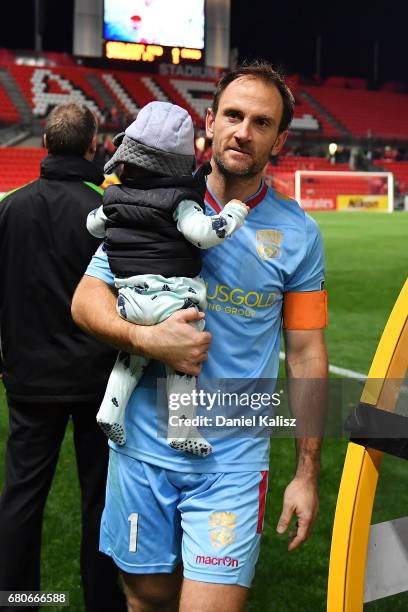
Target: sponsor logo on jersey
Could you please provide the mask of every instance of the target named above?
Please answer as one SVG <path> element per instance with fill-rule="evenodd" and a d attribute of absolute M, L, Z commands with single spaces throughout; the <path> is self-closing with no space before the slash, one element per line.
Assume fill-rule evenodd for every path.
<path fill-rule="evenodd" d="M 201 555 L 196 555 L 196 564 L 215 565 L 219 566 L 221 565 L 229 567 L 238 567 L 239 561 L 235 559 L 228 556 L 222 557 L 216 557 Z"/>
<path fill-rule="evenodd" d="M 283 237 L 283 233 L 277 230 L 270 229 L 268 230 L 257 230 L 256 235 L 256 245 L 258 254 L 262 260 L 274 259 L 279 258 L 281 253 L 281 245 Z"/>
<path fill-rule="evenodd" d="M 246 292 L 241 288 L 238 287 L 234 288 L 229 287 L 228 285 L 218 284 L 213 288 L 207 285 L 207 300 L 212 301 L 216 301 L 222 303 L 226 303 L 228 302 L 236 306 L 245 306 L 249 308 L 264 308 L 272 306 L 276 300 L 276 293 L 272 291 L 270 292 L 266 292 L 250 291 Z"/>
<path fill-rule="evenodd" d="M 224 511 L 219 512 L 214 512 L 210 514 L 208 520 L 210 541 L 213 547 L 218 548 L 231 544 L 236 538 L 235 532 L 237 524 L 237 516 L 235 513 Z"/>

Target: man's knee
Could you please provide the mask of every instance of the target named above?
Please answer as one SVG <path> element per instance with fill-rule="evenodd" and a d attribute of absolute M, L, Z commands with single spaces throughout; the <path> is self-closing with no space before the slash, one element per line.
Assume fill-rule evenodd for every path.
<path fill-rule="evenodd" d="M 196 581 L 185 579 L 183 583 L 179 612 L 189 612 L 193 610 L 196 612 L 244 612 L 245 606 L 249 589 L 238 585 L 219 584 Z"/>
<path fill-rule="evenodd" d="M 128 605 L 129 612 L 169 612 L 178 610 L 178 604 L 182 578 L 182 569 L 181 567 L 171 574 L 161 574 L 143 575 L 131 574 L 122 572 L 122 576 Z"/>
<path fill-rule="evenodd" d="M 170 612 L 178 610 L 179 594 L 179 590 L 175 591 L 163 590 L 149 587 L 143 584 L 143 588 L 137 587 L 133 589 L 125 588 L 125 593 L 129 612 Z"/>

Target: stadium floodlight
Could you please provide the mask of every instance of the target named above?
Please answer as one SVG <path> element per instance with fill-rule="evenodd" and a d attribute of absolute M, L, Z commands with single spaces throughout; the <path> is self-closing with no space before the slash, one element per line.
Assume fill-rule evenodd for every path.
<path fill-rule="evenodd" d="M 392 172 L 365 172 L 296 170 L 295 175 L 295 198 L 305 210 L 339 210 L 377 212 L 393 212 L 394 206 L 394 178 Z"/>

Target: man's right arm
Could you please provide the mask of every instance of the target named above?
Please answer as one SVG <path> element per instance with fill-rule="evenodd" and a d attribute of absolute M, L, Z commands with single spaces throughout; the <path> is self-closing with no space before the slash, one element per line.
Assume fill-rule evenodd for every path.
<path fill-rule="evenodd" d="M 72 316 L 77 325 L 86 332 L 100 340 L 126 352 L 142 354 L 146 357 L 162 361 L 176 370 L 197 376 L 201 370 L 201 363 L 207 359 L 209 346 L 211 339 L 209 332 L 200 332 L 194 329 L 189 323 L 195 320 L 201 319 L 204 315 L 192 308 L 178 311 L 162 323 L 152 326 L 142 326 L 127 322 L 116 313 L 116 295 L 114 289 L 102 280 L 92 276 L 84 275 L 74 294 L 72 305 Z"/>

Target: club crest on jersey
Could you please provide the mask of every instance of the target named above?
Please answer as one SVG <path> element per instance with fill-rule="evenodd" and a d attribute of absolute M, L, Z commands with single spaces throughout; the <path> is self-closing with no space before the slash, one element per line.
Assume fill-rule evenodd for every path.
<path fill-rule="evenodd" d="M 237 514 L 230 512 L 224 511 L 222 512 L 214 512 L 210 514 L 208 520 L 209 530 L 209 534 L 212 546 L 216 548 L 220 548 L 232 543 L 236 538 L 235 533 L 237 522 Z"/>
<path fill-rule="evenodd" d="M 277 230 L 270 229 L 268 230 L 257 230 L 256 235 L 256 245 L 258 254 L 261 259 L 265 260 L 275 258 L 279 258 L 281 253 L 281 245 L 283 237 L 283 233 Z"/>

